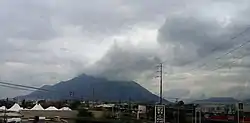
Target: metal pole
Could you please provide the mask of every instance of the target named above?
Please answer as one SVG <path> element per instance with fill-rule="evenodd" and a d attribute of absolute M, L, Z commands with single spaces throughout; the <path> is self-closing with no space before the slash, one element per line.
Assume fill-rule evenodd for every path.
<path fill-rule="evenodd" d="M 159 85 L 160 83 L 159 88 L 159 95 L 160 93 L 159 98 L 159 102 L 161 106 L 162 104 L 162 100 L 163 100 L 162 96 L 162 92 L 163 88 L 162 90 L 163 82 L 163 63 L 161 63 L 156 67 L 158 68 L 157 72 L 159 72 L 159 75 L 156 77 L 159 77 Z"/>
<path fill-rule="evenodd" d="M 157 113 L 156 113 L 157 111 L 157 107 L 155 105 L 155 118 L 154 116 L 155 122 L 153 123 L 157 123 Z"/>
<path fill-rule="evenodd" d="M 113 117 L 115 113 L 114 112 L 114 106 L 112 106 L 112 115 Z"/>
<path fill-rule="evenodd" d="M 178 112 L 178 118 L 177 116 L 178 120 L 177 118 L 177 123 L 179 123 L 179 108 L 178 106 L 178 110 L 177 114 Z"/>
<path fill-rule="evenodd" d="M 240 120 L 239 117 L 240 119 L 239 115 L 239 108 L 237 114 L 238 114 L 237 118 L 238 116 L 238 123 L 240 123 Z"/>
<path fill-rule="evenodd" d="M 200 118 L 199 116 L 200 121 L 199 119 L 200 123 L 201 123 L 201 109 L 199 112 Z"/>
<path fill-rule="evenodd" d="M 7 123 L 6 112 L 6 108 L 8 107 L 5 107 L 4 114 L 4 123 Z"/>
<path fill-rule="evenodd" d="M 8 99 L 7 97 L 6 102 L 4 113 L 4 123 L 7 123 L 7 116 L 6 115 L 8 103 Z"/>
<path fill-rule="evenodd" d="M 197 116 L 196 107 L 195 110 L 195 123 L 197 123 Z"/>
<path fill-rule="evenodd" d="M 162 92 L 163 78 L 162 74 L 163 72 L 163 65 L 164 64 L 160 63 L 160 104 L 162 104 Z"/>
<path fill-rule="evenodd" d="M 140 113 L 138 109 L 137 114 L 137 118 L 139 121 L 140 117 Z"/>
<path fill-rule="evenodd" d="M 95 90 L 96 89 L 92 88 L 92 96 L 93 104 L 95 101 Z"/>
<path fill-rule="evenodd" d="M 194 117 L 193 113 L 194 115 L 194 110 L 192 110 L 192 119 L 192 123 L 195 121 L 193 121 L 194 119 L 193 116 Z"/>

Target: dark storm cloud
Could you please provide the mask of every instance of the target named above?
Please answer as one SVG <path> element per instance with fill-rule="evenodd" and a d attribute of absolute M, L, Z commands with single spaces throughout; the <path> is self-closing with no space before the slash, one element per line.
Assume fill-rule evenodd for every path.
<path fill-rule="evenodd" d="M 158 41 L 162 46 L 163 48 L 171 45 L 173 48 L 172 58 L 170 58 L 166 64 L 170 64 L 183 70 L 185 67 L 195 69 L 195 71 L 188 71 L 189 69 L 184 70 L 188 75 L 176 73 L 167 78 L 166 80 L 171 81 L 171 86 L 177 86 L 177 83 L 187 86 L 193 90 L 190 95 L 195 95 L 195 93 L 204 93 L 209 96 L 219 94 L 219 90 L 224 90 L 224 96 L 229 96 L 233 93 L 227 93 L 229 89 L 235 87 L 234 92 L 241 93 L 241 89 L 237 88 L 236 87 L 248 82 L 249 78 L 246 74 L 249 70 L 248 64 L 249 62 L 249 56 L 248 52 L 249 44 L 247 44 L 243 47 L 241 47 L 237 50 L 224 56 L 223 55 L 243 43 L 250 39 L 249 35 L 250 31 L 245 29 L 249 28 L 249 17 L 246 13 L 250 11 L 249 6 L 239 3 L 235 3 L 236 1 L 216 1 L 209 2 L 205 5 L 201 2 L 200 6 L 197 6 L 189 10 L 176 14 L 168 16 L 164 24 L 159 30 Z M 227 11 L 224 11 L 219 8 L 224 6 L 226 8 L 231 8 Z M 244 32 L 244 35 L 239 33 Z M 236 34 L 239 37 L 235 38 Z M 249 1 L 243 1 L 247 3 Z M 223 57 L 216 59 L 221 56 Z"/>
<path fill-rule="evenodd" d="M 134 48 L 136 47 L 132 47 L 125 49 L 116 45 L 114 45 L 101 60 L 97 62 L 95 68 L 97 75 L 98 76 L 102 76 L 107 77 L 111 79 L 133 80 L 133 78 L 137 78 L 139 75 L 147 71 L 155 71 L 156 69 L 156 65 L 160 62 L 160 58 L 155 57 L 153 53 L 146 51 L 142 51 L 139 49 Z"/>
<path fill-rule="evenodd" d="M 174 60 L 174 65 L 185 65 L 189 63 L 193 62 L 210 55 L 222 52 L 227 52 L 231 48 L 245 41 L 246 40 L 242 40 L 242 37 L 235 39 L 232 38 L 247 29 L 248 25 L 237 24 L 232 24 L 225 27 L 221 27 L 216 20 L 208 21 L 210 20 L 202 20 L 192 15 L 188 16 L 179 16 L 174 16 L 166 20 L 165 24 L 160 28 L 159 33 L 158 39 L 159 43 L 166 44 L 171 44 L 175 45 Z M 196 54 L 195 58 L 193 57 L 183 57 L 182 51 L 185 52 L 185 55 L 189 55 L 189 52 L 195 52 Z M 250 32 L 248 31 L 245 35 L 249 34 Z"/>
<path fill-rule="evenodd" d="M 191 90 L 196 90 L 194 91 L 190 91 L 189 95 L 195 95 L 196 92 L 201 92 L 207 94 L 208 96 L 216 94 L 220 88 L 218 85 L 222 86 L 226 84 L 224 88 L 226 90 L 231 87 L 244 82 L 248 78 L 241 70 L 237 71 L 236 68 L 241 66 L 245 69 L 246 66 L 241 63 L 237 64 L 232 64 L 230 60 L 231 56 L 223 58 L 219 61 L 214 60 L 219 56 L 229 51 L 233 48 L 242 43 L 248 39 L 249 30 L 235 39 L 234 37 L 247 29 L 249 24 L 245 22 L 249 19 L 242 14 L 250 9 L 241 10 L 239 9 L 241 5 L 238 5 L 235 10 L 237 14 L 231 18 L 226 15 L 231 16 L 232 13 L 225 13 L 223 18 L 220 11 L 215 11 L 208 13 L 202 13 L 204 9 L 212 9 L 214 4 L 218 10 L 218 6 L 225 6 L 229 8 L 231 7 L 232 1 L 221 1 L 212 3 L 210 2 L 201 2 L 194 6 L 190 5 L 193 10 L 185 9 L 179 13 L 175 14 L 169 14 L 164 24 L 159 30 L 158 41 L 162 49 L 165 49 L 165 55 L 158 55 L 155 51 L 148 53 L 138 52 L 134 48 L 119 51 L 114 48 L 107 53 L 103 58 L 96 63 L 100 71 L 101 75 L 112 78 L 121 79 L 132 79 L 141 74 L 147 71 L 155 71 L 148 66 L 152 66 L 163 59 L 167 61 L 166 64 L 178 69 L 183 69 L 186 67 L 194 68 L 193 63 L 204 64 L 202 62 L 209 63 L 203 71 L 197 70 L 199 74 L 192 76 L 182 76 L 174 73 L 173 76 L 177 76 L 178 79 L 167 77 L 165 79 L 172 87 L 166 86 L 167 88 L 185 86 Z M 222 66 L 221 70 L 226 70 L 227 75 L 221 75 L 219 71 L 209 72 L 209 69 L 217 68 L 217 65 Z M 154 56 L 157 60 L 147 59 L 148 56 Z M 233 68 L 233 73 L 229 72 L 229 66 Z M 207 4 L 211 4 L 211 6 L 206 8 Z M 173 52 L 171 57 L 168 53 Z M 201 74 L 209 74 L 205 76 Z M 208 86 L 213 85 L 215 86 Z"/>

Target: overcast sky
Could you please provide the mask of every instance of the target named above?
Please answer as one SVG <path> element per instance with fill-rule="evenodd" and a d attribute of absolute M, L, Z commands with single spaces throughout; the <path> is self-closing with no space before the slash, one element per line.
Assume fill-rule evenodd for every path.
<path fill-rule="evenodd" d="M 0 5 L 0 78 L 3 81 L 39 87 L 46 84 L 54 84 L 60 81 L 69 79 L 83 73 L 96 76 L 106 77 L 110 79 L 135 80 L 150 91 L 157 94 L 158 88 L 158 80 L 153 77 L 157 75 L 157 63 L 164 62 L 164 85 L 165 97 L 197 98 L 215 96 L 231 96 L 240 98 L 244 98 L 250 95 L 248 84 L 250 80 L 250 59 L 249 55 L 250 45 L 247 44 L 231 53 L 226 55 L 223 55 L 250 39 L 248 27 L 250 27 L 250 0 L 244 0 L 128 0 L 17 0 L 1 0 Z M 0 87 L 0 97 L 12 96 L 20 94 L 25 92 Z"/>

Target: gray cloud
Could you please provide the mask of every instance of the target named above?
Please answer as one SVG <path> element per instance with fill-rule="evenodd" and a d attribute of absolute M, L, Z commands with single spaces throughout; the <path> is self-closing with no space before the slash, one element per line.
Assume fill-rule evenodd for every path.
<path fill-rule="evenodd" d="M 189 96 L 190 92 L 190 90 L 186 89 L 188 90 L 184 89 L 172 89 L 164 92 L 164 97 L 167 99 L 169 99 L 174 100 L 172 99 L 177 98 L 181 99 L 181 98 Z"/>
<path fill-rule="evenodd" d="M 152 2 L 147 2 L 139 0 L 140 1 L 122 0 L 118 1 L 116 0 L 102 1 L 94 0 L 88 1 L 90 0 L 77 0 L 73 1 L 61 0 L 63 1 L 58 1 L 50 4 L 52 11 L 54 14 L 53 19 L 60 19 L 61 24 L 69 23 L 73 25 L 80 26 L 82 27 L 82 31 L 90 35 L 96 35 L 94 34 L 103 35 L 112 35 L 115 33 L 121 33 L 125 30 L 129 30 L 135 25 L 141 22 L 147 22 L 158 21 L 163 15 L 167 13 L 167 10 L 170 9 L 168 2 L 164 2 L 163 0 Z M 167 7 L 168 9 L 164 9 Z"/>
<path fill-rule="evenodd" d="M 51 1 L 49 0 L 41 1 L 7 1 L 1 1 L 0 25 L 1 29 L 0 42 L 1 59 L 0 57 L 1 78 L 2 80 L 16 83 L 23 83 L 29 85 L 40 86 L 44 84 L 53 83 L 62 80 L 68 79 L 82 72 L 88 73 L 86 67 L 94 62 L 105 53 L 112 44 L 109 44 L 110 37 L 120 33 L 127 32 L 138 23 L 157 20 L 152 14 L 147 17 L 143 17 L 148 14 L 139 15 L 146 9 L 142 6 L 131 6 L 131 3 L 126 3 L 112 0 L 104 2 L 100 1 L 90 1 L 86 0 L 84 1 L 78 0 L 69 2 L 67 1 Z M 96 42 L 105 42 L 103 46 L 95 43 Z"/>
<path fill-rule="evenodd" d="M 163 65 L 169 67 L 164 69 L 169 73 L 164 77 L 164 89 L 171 90 L 185 86 L 184 93 L 176 94 L 168 92 L 167 96 L 199 97 L 198 92 L 209 96 L 218 94 L 222 91 L 227 95 L 233 95 L 227 90 L 233 88 L 239 94 L 241 89 L 236 87 L 243 85 L 249 79 L 246 73 L 249 71 L 249 47 L 245 47 L 238 51 L 219 60 L 213 60 L 218 56 L 250 38 L 247 33 L 234 40 L 230 40 L 233 36 L 246 29 L 249 24 L 249 1 L 243 0 L 240 2 L 232 0 L 228 1 L 198 0 L 181 0 L 171 1 L 161 0 L 155 1 L 135 0 L 111 0 L 107 1 L 93 0 L 79 0 L 71 1 L 63 0 L 53 1 L 49 0 L 37 1 L 32 0 L 16 2 L 16 1 L 1 1 L 0 24 L 1 29 L 0 33 L 0 72 L 2 80 L 17 83 L 22 83 L 36 86 L 40 86 L 44 84 L 52 84 L 58 81 L 68 79 L 77 75 L 83 72 L 89 74 L 108 77 L 110 79 L 115 79 L 136 80 L 141 84 L 152 91 L 156 93 L 158 88 L 153 77 L 157 75 L 155 65 L 161 61 L 168 61 Z M 194 72 L 188 72 L 189 68 L 196 67 L 205 62 L 210 63 Z M 221 69 L 211 72 L 217 66 L 222 66 Z M 245 55 L 242 60 L 238 60 L 243 53 Z M 232 64 L 232 60 L 238 61 Z M 173 72 L 169 71 L 173 68 Z"/>
<path fill-rule="evenodd" d="M 136 49 L 136 47 L 132 47 L 124 49 L 125 48 L 114 45 L 101 60 L 96 63 L 95 71 L 94 71 L 97 75 L 98 76 L 102 76 L 107 77 L 111 79 L 117 79 L 130 80 L 134 78 L 136 78 L 141 74 L 147 71 L 152 71 L 157 70 L 153 67 L 155 66 L 160 62 L 160 58 L 155 57 L 155 54 L 149 51 L 145 50 Z"/>
<path fill-rule="evenodd" d="M 17 39 L 32 40 L 45 40 L 50 39 L 56 36 L 56 33 L 53 28 L 51 21 L 51 16 L 49 13 L 49 7 L 47 6 L 43 6 L 41 2 L 29 1 L 2 1 L 1 4 L 1 11 L 0 15 L 1 21 L 0 19 L 1 27 L 1 34 L 0 36 L 1 40 L 9 40 L 17 38 Z"/>
<path fill-rule="evenodd" d="M 158 41 L 161 43 L 169 45 L 170 44 L 174 44 L 174 56 L 173 60 L 174 64 L 179 65 L 184 65 L 196 61 L 200 59 L 216 53 L 225 52 L 236 45 L 244 41 L 238 39 L 234 41 L 232 38 L 239 33 L 245 30 L 249 26 L 247 25 L 235 23 L 231 24 L 226 27 L 222 27 L 215 19 L 210 21 L 208 20 L 201 20 L 200 18 L 186 15 L 183 18 L 182 14 L 177 16 L 174 16 L 167 20 L 164 25 L 160 28 L 159 32 Z M 189 52 L 188 57 L 185 53 Z M 180 61 L 178 62 L 175 61 Z"/>

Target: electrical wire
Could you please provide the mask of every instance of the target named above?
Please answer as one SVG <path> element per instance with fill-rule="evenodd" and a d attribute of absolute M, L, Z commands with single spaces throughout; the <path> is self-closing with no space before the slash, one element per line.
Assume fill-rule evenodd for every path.
<path fill-rule="evenodd" d="M 244 42 L 239 45 L 237 45 L 237 46 L 230 49 L 225 53 L 221 55 L 220 56 L 215 58 L 215 60 L 218 60 L 227 55 L 234 52 L 239 49 L 250 43 L 250 40 L 248 40 Z M 250 27 L 247 27 L 246 29 L 236 35 L 229 39 L 229 40 L 233 40 L 241 36 L 245 33 L 249 31 L 250 29 Z M 204 63 L 200 65 L 198 65 L 198 67 L 193 68 L 187 72 L 190 72 L 188 73 L 194 72 L 198 70 L 203 67 L 207 66 L 208 64 L 208 62 L 207 62 L 205 63 Z M 214 51 L 221 46 L 217 46 L 217 47 L 212 50 Z M 160 63 L 164 63 L 168 61 L 167 60 L 163 62 Z M 205 56 L 203 59 L 206 58 Z M 221 45 L 223 45 L 222 43 Z M 198 61 L 200 61 L 199 59 Z"/>
<path fill-rule="evenodd" d="M 218 70 L 226 66 L 222 65 L 220 66 L 219 66 L 209 71 L 212 72 Z M 236 58 L 238 59 L 242 59 L 246 57 L 247 56 L 249 55 L 241 55 L 243 56 Z M 236 62 L 236 61 L 232 61 L 231 64 L 237 63 Z M 230 68 L 231 70 L 231 66 L 229 66 Z"/>
<path fill-rule="evenodd" d="M 0 84 L 1 87 L 11 88 L 12 89 L 20 90 L 31 91 L 35 91 L 30 89 L 18 87 L 13 86 L 3 85 Z"/>
<path fill-rule="evenodd" d="M 0 82 L 0 84 L 8 85 L 20 87 L 33 89 L 38 90 L 46 91 L 50 91 L 52 90 L 48 90 L 46 89 L 40 88 L 29 86 L 24 85 L 16 84 L 5 82 Z"/>
<path fill-rule="evenodd" d="M 250 40 L 248 40 L 235 47 L 231 49 L 227 52 L 223 54 L 218 57 L 215 58 L 215 60 L 218 60 L 229 54 L 230 54 L 240 49 L 246 45 L 250 43 Z M 201 65 L 196 68 L 189 71 L 190 72 L 192 72 L 198 70 L 198 69 L 208 65 L 208 63 L 205 63 Z"/>
<path fill-rule="evenodd" d="M 245 33 L 250 30 L 250 27 L 247 27 L 247 28 L 234 36 L 230 38 L 229 37 L 229 41 L 233 40 L 241 36 Z M 216 49 L 220 48 L 220 45 L 214 48 L 213 49 L 212 51 L 216 51 Z M 160 63 L 165 63 L 169 60 L 164 60 L 166 61 L 164 61 Z M 221 43 L 222 46 L 224 43 Z M 205 56 L 203 59 L 206 58 Z M 198 61 L 199 61 L 199 60 L 198 59 Z M 191 68 L 191 70 L 192 70 L 192 69 Z"/>
<path fill-rule="evenodd" d="M 32 91 L 40 91 L 54 93 L 63 94 L 59 91 L 51 90 L 40 88 L 29 86 L 24 85 L 16 84 L 5 82 L 0 82 L 0 86 L 9 88 L 21 90 Z M 73 98 L 78 99 L 82 99 L 82 96 L 78 96 L 74 95 Z M 65 95 L 63 96 L 67 97 L 70 95 Z"/>

